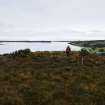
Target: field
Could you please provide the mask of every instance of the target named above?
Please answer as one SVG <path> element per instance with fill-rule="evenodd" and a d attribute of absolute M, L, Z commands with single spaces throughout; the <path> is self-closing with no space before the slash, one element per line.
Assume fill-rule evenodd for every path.
<path fill-rule="evenodd" d="M 63 52 L 37 52 L 33 53 L 26 51 L 29 53 L 27 53 L 20 51 L 21 52 L 16 52 L 12 54 L 8 54 L 2 55 L 0 57 L 0 105 L 105 105 L 105 57 L 98 56 L 94 55 L 89 55 L 85 56 L 84 60 L 84 64 L 81 64 L 81 58 L 79 52 L 73 52 L 68 56 Z"/>

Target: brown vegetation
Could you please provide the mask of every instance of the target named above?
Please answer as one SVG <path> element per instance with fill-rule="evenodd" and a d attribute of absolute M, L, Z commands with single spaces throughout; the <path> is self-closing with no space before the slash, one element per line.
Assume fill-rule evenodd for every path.
<path fill-rule="evenodd" d="M 94 55 L 86 55 L 84 58 L 84 63 L 85 64 L 81 65 L 80 54 L 75 52 L 72 52 L 70 56 L 68 56 L 68 58 L 64 52 L 39 52 L 31 53 L 28 49 L 26 55 L 27 56 L 23 56 L 24 51 L 20 53 L 7 54 L 0 56 L 0 105 L 105 105 L 105 57 L 102 57 Z M 18 55 L 21 54 L 22 56 Z"/>

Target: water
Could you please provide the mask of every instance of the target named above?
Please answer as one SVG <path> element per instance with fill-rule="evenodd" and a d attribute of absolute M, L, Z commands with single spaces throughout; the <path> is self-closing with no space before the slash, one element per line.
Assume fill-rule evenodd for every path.
<path fill-rule="evenodd" d="M 0 54 L 10 53 L 20 49 L 24 49 L 28 48 L 32 50 L 31 51 L 35 52 L 33 51 L 65 51 L 66 47 L 69 45 L 71 48 L 71 50 L 76 51 L 80 50 L 80 47 L 78 47 L 67 44 L 67 42 L 59 42 L 45 43 L 27 43 L 17 42 L 19 43 L 15 42 L 4 42 L 6 43 L 1 43 L 4 45 L 0 45 Z"/>

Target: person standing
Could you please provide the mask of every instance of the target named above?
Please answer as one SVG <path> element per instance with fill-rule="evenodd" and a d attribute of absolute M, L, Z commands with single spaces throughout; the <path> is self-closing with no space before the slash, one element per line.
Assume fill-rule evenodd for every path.
<path fill-rule="evenodd" d="M 71 52 L 71 47 L 70 49 L 69 44 L 66 49 L 66 54 L 68 57 Z"/>

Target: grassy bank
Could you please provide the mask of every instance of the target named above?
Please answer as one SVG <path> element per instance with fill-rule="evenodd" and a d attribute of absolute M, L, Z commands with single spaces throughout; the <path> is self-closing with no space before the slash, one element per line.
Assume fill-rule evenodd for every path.
<path fill-rule="evenodd" d="M 72 53 L 69 57 L 66 56 L 64 52 L 39 52 L 31 53 L 31 52 L 27 50 L 24 54 L 20 52 L 14 52 L 16 53 L 1 55 L 0 58 L 0 105 L 105 105 L 105 58 L 94 55 L 86 55 L 84 65 L 81 64 L 79 53 L 73 52 Z"/>

